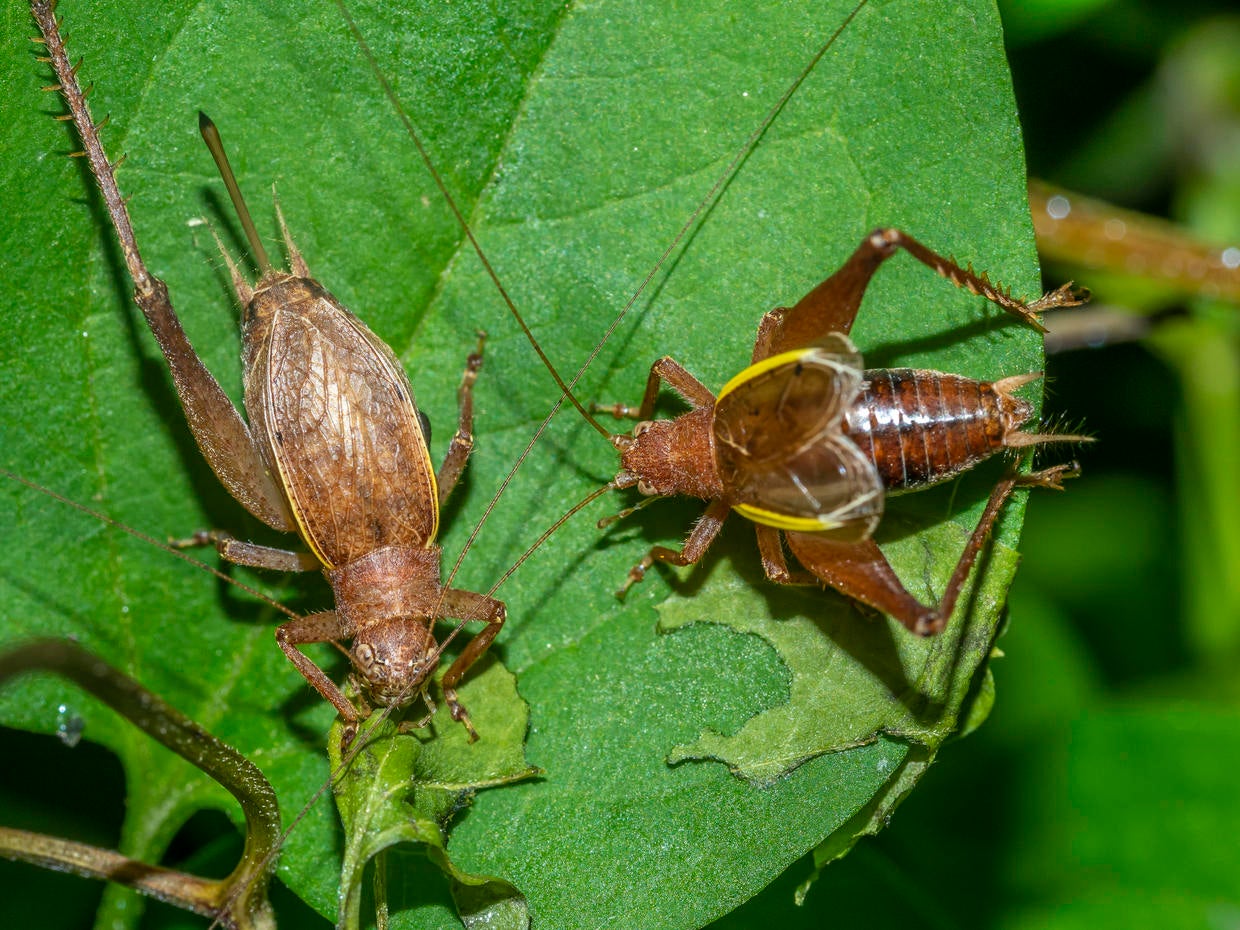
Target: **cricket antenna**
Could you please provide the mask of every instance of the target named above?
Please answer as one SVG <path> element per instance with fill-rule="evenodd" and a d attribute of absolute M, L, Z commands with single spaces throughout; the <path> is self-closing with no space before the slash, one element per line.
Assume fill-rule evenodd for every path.
<path fill-rule="evenodd" d="M 601 339 L 570 381 L 565 383 L 536 340 L 492 266 L 426 150 L 412 122 L 343 0 L 335 0 L 336 5 L 367 60 L 375 76 L 453 214 L 507 306 L 562 393 L 515 461 L 466 541 L 445 583 L 449 583 L 508 485 L 566 399 L 572 403 L 587 422 L 610 441 L 613 435 L 588 412 L 571 390 L 596 358 L 627 314 L 704 214 L 708 212 L 794 94 L 869 1 L 859 0 L 853 8 L 766 113 L 757 127 L 747 138 L 612 322 Z"/>
<path fill-rule="evenodd" d="M 507 307 L 561 391 L 590 425 L 607 439 L 612 434 L 594 418 L 572 392 L 572 385 L 565 382 L 536 339 L 495 271 L 468 223 L 430 157 L 417 131 L 386 76 L 378 66 L 372 51 L 352 16 L 341 0 L 336 0 L 336 4 L 408 134 L 440 192 Z"/>
<path fill-rule="evenodd" d="M 534 553 L 538 549 L 565 523 L 579 512 L 605 494 L 618 488 L 614 480 L 596 489 L 568 510 L 540 535 L 488 590 L 487 597 L 494 596 L 497 591 Z M 467 622 L 478 618 L 464 618 L 439 645 L 434 655 L 440 655 L 448 645 L 459 633 Z"/>
<path fill-rule="evenodd" d="M 562 392 L 562 398 L 555 404 L 530 443 L 530 448 L 558 411 L 563 399 L 569 400 L 587 422 L 609 441 L 613 434 L 601 425 L 573 394 L 571 389 L 589 367 L 630 310 L 701 218 L 715 202 L 788 102 L 869 0 L 860 0 L 768 111 L 758 126 L 748 137 L 622 308 L 601 339 L 570 381 L 566 383 L 548 358 L 515 305 L 429 156 L 412 122 L 387 78 L 379 67 L 373 53 L 343 0 L 334 0 L 394 109 L 441 193 L 499 293 L 533 348 Z M 521 466 L 528 448 L 515 462 L 509 477 Z"/>
<path fill-rule="evenodd" d="M 120 530 L 135 538 L 167 553 L 214 576 L 218 579 L 250 594 L 292 619 L 297 619 L 299 615 L 286 606 L 260 591 L 181 551 L 185 547 L 164 542 L 101 512 L 88 507 L 5 468 L 0 468 L 0 477 L 7 478 L 91 517 L 102 523 Z"/>
<path fill-rule="evenodd" d="M 744 141 L 712 186 L 683 224 L 654 265 L 622 308 L 595 349 L 583 364 L 573 382 L 582 375 L 631 309 L 703 216 L 711 210 L 788 102 L 864 7 L 869 0 L 860 0 L 797 75 L 774 104 L 768 110 L 758 125 Z"/>
<path fill-rule="evenodd" d="M 201 134 L 215 162 L 226 187 L 262 275 L 266 275 L 273 270 L 268 255 L 259 237 L 250 212 L 241 193 L 230 163 L 225 152 L 219 132 L 213 121 L 203 112 L 199 110 L 199 126 Z"/>

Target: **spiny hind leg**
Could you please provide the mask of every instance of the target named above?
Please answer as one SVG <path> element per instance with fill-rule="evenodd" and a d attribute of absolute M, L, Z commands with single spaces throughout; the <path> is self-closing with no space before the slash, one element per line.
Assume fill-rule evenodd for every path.
<path fill-rule="evenodd" d="M 162 281 L 146 269 L 124 199 L 117 184 L 117 161 L 110 161 L 99 137 L 100 124 L 94 122 L 75 69 L 69 61 L 51 4 L 32 4 L 31 10 L 48 51 L 45 60 L 56 73 L 58 83 L 45 89 L 61 92 L 82 143 L 83 152 L 107 209 L 134 285 L 134 297 L 164 355 L 192 433 L 204 457 L 230 494 L 267 525 L 293 533 L 295 526 L 283 496 L 263 465 L 249 428 L 190 345 Z"/>
<path fill-rule="evenodd" d="M 282 495 L 267 472 L 247 424 L 193 350 L 174 311 L 164 282 L 150 273 L 141 257 L 127 207 L 116 180 L 116 162 L 110 161 L 99 137 L 100 124 L 93 121 L 74 67 L 70 62 L 50 3 L 34 3 L 31 8 L 49 55 L 42 59 L 51 65 L 59 82 L 46 90 L 61 92 L 83 145 L 83 153 L 102 195 L 135 288 L 135 298 L 167 362 L 191 431 L 205 459 L 233 497 L 264 523 L 281 530 L 295 532 L 295 524 Z"/>
<path fill-rule="evenodd" d="M 991 531 L 1004 503 L 1017 487 L 1039 487 L 1062 490 L 1062 480 L 1076 474 L 1078 470 L 1074 464 L 1057 466 L 1027 475 L 1008 475 L 994 487 L 982 516 L 962 551 L 937 607 L 927 607 L 909 593 L 873 540 L 856 543 L 838 543 L 807 533 L 787 533 L 789 547 L 798 560 L 824 584 L 897 620 L 915 634 L 926 636 L 940 632 L 952 615 L 955 605 L 979 553 Z"/>
<path fill-rule="evenodd" d="M 976 273 L 971 266 L 962 267 L 953 260 L 934 251 L 899 229 L 889 227 L 875 230 L 866 237 L 843 266 L 808 293 L 791 308 L 776 308 L 763 317 L 755 344 L 754 362 L 784 351 L 816 345 L 826 334 L 833 332 L 848 333 L 854 322 L 868 284 L 881 264 L 901 249 L 958 287 L 986 298 L 1010 314 L 1039 330 L 1045 331 L 1037 315 L 1050 308 L 1078 305 L 1089 297 L 1068 284 L 1029 303 L 1013 297 L 1006 289 L 992 282 L 985 273 Z"/>
<path fill-rule="evenodd" d="M 950 578 L 928 629 L 922 630 L 910 627 L 915 632 L 933 633 L 941 630 L 951 616 L 957 599 L 967 579 L 978 554 L 992 530 L 1001 508 L 1015 489 L 1025 487 L 1032 488 L 1037 487 L 1062 491 L 1062 480 L 1079 475 L 1080 468 L 1075 462 L 1052 467 L 1028 474 L 1011 474 L 1000 481 L 993 490 L 980 520 L 966 545 Z"/>

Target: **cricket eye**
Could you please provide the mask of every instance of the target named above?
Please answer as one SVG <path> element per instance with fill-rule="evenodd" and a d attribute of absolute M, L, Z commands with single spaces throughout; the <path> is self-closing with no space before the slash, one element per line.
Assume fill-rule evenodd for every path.
<path fill-rule="evenodd" d="M 643 496 L 657 496 L 657 491 L 653 485 L 648 482 L 640 479 L 637 484 L 637 489 Z"/>
<path fill-rule="evenodd" d="M 644 421 L 637 424 L 633 429 L 632 434 L 633 438 L 638 438 L 648 431 L 653 425 L 653 423 L 649 421 Z"/>
<path fill-rule="evenodd" d="M 373 648 L 368 644 L 363 642 L 355 644 L 353 652 L 356 662 L 363 668 L 368 669 L 373 665 L 375 656 Z"/>

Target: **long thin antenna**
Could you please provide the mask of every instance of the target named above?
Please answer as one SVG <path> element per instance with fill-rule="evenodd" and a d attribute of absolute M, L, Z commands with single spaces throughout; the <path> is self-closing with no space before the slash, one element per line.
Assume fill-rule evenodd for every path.
<path fill-rule="evenodd" d="M 417 131 L 343 0 L 334 0 L 398 117 L 406 129 L 423 162 L 506 305 L 562 392 L 509 470 L 466 541 L 445 581 L 449 585 L 497 503 L 538 440 L 567 399 L 599 433 L 610 439 L 611 434 L 589 414 L 571 390 L 583 376 L 625 317 L 698 221 L 714 204 L 788 102 L 869 0 L 860 0 L 768 111 L 756 129 L 750 134 L 617 315 L 572 379 L 566 384 L 548 358 L 517 309 L 431 159 Z"/>
<path fill-rule="evenodd" d="M 505 303 L 564 396 L 568 398 L 586 420 L 604 437 L 612 435 L 586 409 L 573 394 L 569 385 L 565 383 L 531 332 L 481 247 L 468 223 L 431 159 L 417 131 L 387 78 L 378 66 L 371 49 L 342 0 L 336 0 L 336 4 L 395 110 L 442 195 Z"/>
<path fill-rule="evenodd" d="M 522 564 L 566 522 L 599 497 L 617 488 L 615 482 L 609 482 L 592 492 L 571 508 L 542 533 L 488 590 L 487 596 L 493 596 L 502 585 L 519 569 Z M 462 619 L 448 636 L 438 646 L 434 655 L 441 655 L 448 645 L 461 631 L 467 623 L 479 618 Z"/>
<path fill-rule="evenodd" d="M 172 555 L 259 599 L 292 619 L 299 619 L 298 614 L 262 592 L 187 554 L 179 549 L 98 511 L 92 509 L 9 470 L 0 467 L 0 475 L 14 481 L 98 520 L 148 544 Z"/>
<path fill-rule="evenodd" d="M 624 305 L 602 339 L 585 361 L 571 383 L 576 383 L 592 363 L 615 330 L 702 216 L 710 210 L 754 150 L 771 125 L 827 52 L 869 0 L 860 1 L 836 29 L 768 111 L 758 126 L 743 143 L 727 166 L 674 237 L 650 271 L 643 279 L 634 293 Z"/>

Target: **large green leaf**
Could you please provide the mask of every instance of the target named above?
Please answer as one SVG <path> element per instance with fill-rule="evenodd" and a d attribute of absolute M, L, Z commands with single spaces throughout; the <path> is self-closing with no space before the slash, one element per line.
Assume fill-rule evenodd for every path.
<path fill-rule="evenodd" d="M 737 519 L 703 564 L 680 574 L 655 572 L 621 604 L 611 594 L 648 545 L 680 538 L 701 507 L 665 502 L 601 535 L 584 516 L 565 528 L 502 589 L 512 618 L 495 647 L 532 709 L 527 756 L 546 778 L 480 794 L 448 845 L 459 867 L 513 882 L 541 926 L 594 926 L 642 915 L 642 927 L 698 927 L 742 901 L 844 823 L 854 830 L 907 785 L 910 740 L 934 750 L 988 645 L 1015 561 L 1008 549 L 989 561 L 960 662 L 945 663 L 947 703 L 927 702 L 910 730 L 908 701 L 887 701 L 899 722 L 875 712 L 844 753 L 783 707 L 808 669 L 747 630 L 810 613 L 802 638 L 865 624 L 891 656 L 923 652 L 882 670 L 888 692 L 919 681 L 926 649 L 832 594 L 792 598 L 762 582 L 751 531 Z M 206 216 L 237 243 L 194 118 L 201 106 L 219 123 L 260 218 L 267 185 L 275 182 L 294 236 L 318 278 L 398 350 L 443 450 L 453 424 L 455 388 L 476 327 L 491 333 L 477 395 L 478 443 L 466 482 L 445 514 L 444 548 L 453 558 L 557 393 L 470 254 L 333 6 L 164 2 L 155 16 L 122 2 L 63 3 L 72 49 L 98 86 L 91 103 L 114 117 L 104 141 L 130 156 L 120 175 L 150 269 L 166 278 L 194 345 L 231 393 L 240 385 L 235 317 L 215 247 L 195 218 Z M 569 371 L 580 363 L 769 106 L 852 7 L 848 1 L 777 5 L 467 4 L 415 14 L 369 5 L 354 12 L 505 282 L 554 359 Z M 841 262 L 872 226 L 894 223 L 1028 294 L 1037 288 L 1017 126 L 993 8 L 990 4 L 874 3 L 862 11 L 772 127 L 682 253 L 649 288 L 581 384 L 585 398 L 636 401 L 651 361 L 669 352 L 715 388 L 747 361 L 761 312 L 797 298 Z M 208 526 L 259 534 L 213 479 L 194 449 L 80 164 L 54 156 L 77 145 L 45 112 L 60 112 L 40 67 L 20 48 L 33 30 L 21 9 L 9 6 L 0 105 L 7 224 L 1 230 L 8 309 L 0 358 L 4 464 L 158 536 Z M 0 635 L 74 635 L 256 760 L 293 812 L 327 775 L 324 741 L 332 715 L 273 646 L 273 611 L 150 548 L 16 485 L 5 488 Z M 877 278 L 853 334 L 870 363 L 920 365 L 985 377 L 1038 369 L 1039 338 L 901 257 Z M 484 591 L 553 518 L 615 471 L 614 452 L 566 412 L 530 456 L 463 563 L 457 585 Z M 61 684 L 38 683 L 0 695 L 4 722 L 50 733 L 62 702 L 86 719 L 86 734 L 120 753 L 132 783 L 123 844 L 134 855 L 156 856 L 193 809 L 220 800 L 172 761 Z M 881 536 L 915 592 L 938 591 L 998 468 L 895 505 Z M 731 736 L 761 713 L 783 714 L 810 737 L 757 787 L 710 760 L 667 765 L 666 757 L 710 731 Z M 289 840 L 278 875 L 323 914 L 335 915 L 340 844 L 335 812 L 320 804 Z M 450 926 L 446 894 L 429 873 L 425 883 L 393 883 L 402 926 Z M 326 605 L 326 588 L 300 579 L 289 601 L 302 610 Z M 655 632 L 660 606 L 665 618 L 710 620 L 662 637 Z M 997 536 L 1013 545 L 1024 501 L 1012 502 Z M 804 712 L 829 721 L 835 706 Z"/>

